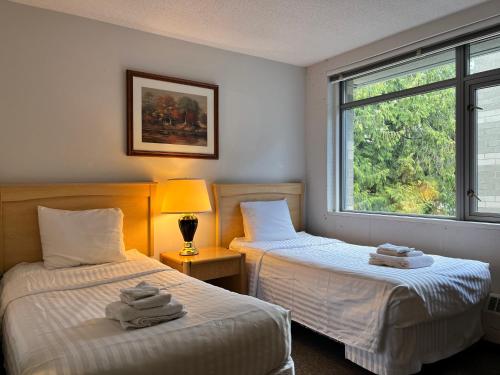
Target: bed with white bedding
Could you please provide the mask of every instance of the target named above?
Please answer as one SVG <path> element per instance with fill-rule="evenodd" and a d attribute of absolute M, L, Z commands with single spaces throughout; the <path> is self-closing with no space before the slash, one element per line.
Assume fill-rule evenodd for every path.
<path fill-rule="evenodd" d="M 210 285 L 180 273 L 152 259 L 155 210 L 158 206 L 155 183 L 99 183 L 89 184 L 24 185 L 0 186 L 0 270 L 2 274 L 0 304 L 4 359 L 8 374 L 213 374 L 293 375 L 294 367 L 291 358 L 290 313 L 283 308 Z M 140 281 L 147 281 L 166 289 L 182 304 L 187 314 L 178 319 L 141 329 L 123 330 L 119 322 L 105 318 L 105 308 L 110 302 L 119 300 L 120 289 L 137 285 Z M 47 264 L 47 244 L 60 261 Z M 123 249 L 139 249 L 127 252 Z"/>
<path fill-rule="evenodd" d="M 9 374 L 135 374 L 139 373 L 158 374 L 293 374 L 293 364 L 290 357 L 289 314 L 286 310 L 252 298 L 223 290 L 182 274 L 135 251 L 129 251 L 125 262 L 51 270 L 47 270 L 40 262 L 19 264 L 7 272 L 2 281 L 1 307 L 5 360 Z M 143 279 L 165 288 L 184 304 L 187 314 L 179 319 L 144 329 L 123 330 L 118 322 L 104 318 L 104 308 L 110 302 L 116 300 L 120 289 L 135 285 Z"/>
<path fill-rule="evenodd" d="M 302 231 L 303 203 L 303 185 L 299 183 L 280 184 L 223 184 L 214 186 L 216 202 L 217 244 L 245 253 L 250 294 L 267 301 L 273 302 L 291 310 L 293 320 L 344 344 L 346 358 L 375 373 L 385 375 L 404 375 L 419 372 L 423 363 L 430 363 L 450 356 L 470 346 L 482 337 L 481 311 L 490 287 L 489 265 L 482 262 L 434 256 L 434 265 L 419 269 L 396 269 L 368 264 L 369 254 L 374 248 L 349 244 L 334 239 L 312 236 L 303 232 L 277 241 L 248 241 L 240 237 L 249 237 L 245 226 L 252 225 L 251 235 L 262 238 L 271 233 L 271 237 L 289 236 L 289 230 L 283 229 L 292 226 L 298 232 Z M 288 211 L 274 207 L 272 212 L 264 201 L 284 200 L 288 203 Z M 245 201 L 245 210 L 239 205 Z"/>
<path fill-rule="evenodd" d="M 421 364 L 443 358 L 463 349 L 481 337 L 480 310 L 489 290 L 490 278 L 488 265 L 482 262 L 433 256 L 435 263 L 430 267 L 409 270 L 368 265 L 369 254 L 374 248 L 349 244 L 338 240 L 314 236 L 301 232 L 297 238 L 292 240 L 250 242 L 238 237 L 230 243 L 230 248 L 246 254 L 249 282 L 249 293 L 259 298 L 282 306 L 292 311 L 292 319 L 345 344 L 347 358 L 376 373 L 385 374 L 410 373 L 419 371 Z M 446 338 L 432 333 L 440 330 L 446 334 Z"/>

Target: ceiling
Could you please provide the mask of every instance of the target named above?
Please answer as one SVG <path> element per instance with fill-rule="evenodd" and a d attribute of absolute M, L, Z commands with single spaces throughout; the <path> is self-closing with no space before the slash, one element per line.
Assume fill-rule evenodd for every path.
<path fill-rule="evenodd" d="M 80 16 L 157 34 L 214 47 L 301 66 L 306 66 L 394 34 L 481 3 L 486 0 L 179 0 L 11 0 L 19 3 Z"/>

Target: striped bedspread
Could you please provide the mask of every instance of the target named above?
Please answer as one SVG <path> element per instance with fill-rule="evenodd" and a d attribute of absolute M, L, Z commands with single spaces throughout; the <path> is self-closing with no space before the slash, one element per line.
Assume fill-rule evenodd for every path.
<path fill-rule="evenodd" d="M 291 318 L 350 346 L 371 352 L 379 351 L 387 326 L 406 327 L 459 314 L 483 302 L 490 288 L 489 264 L 477 261 L 434 256 L 435 263 L 431 267 L 416 269 L 398 269 L 368 264 L 369 253 L 374 251 L 374 247 L 358 246 L 336 240 L 300 233 L 299 238 L 287 241 L 249 242 L 239 239 L 232 240 L 231 248 L 246 253 L 249 264 L 250 290 L 259 298 L 285 307 L 293 311 Z"/>
<path fill-rule="evenodd" d="M 290 314 L 284 309 L 250 297 L 229 292 L 184 275 L 135 251 L 130 251 L 126 262 L 47 271 L 41 263 L 21 264 L 6 273 L 2 281 L 1 306 L 5 359 L 10 374 L 231 374 L 293 374 L 293 363 L 290 358 Z M 118 322 L 104 318 L 104 307 L 110 302 L 118 299 L 119 289 L 137 284 L 140 280 L 147 280 L 166 288 L 183 304 L 188 313 L 182 318 L 149 328 L 123 331 Z"/>

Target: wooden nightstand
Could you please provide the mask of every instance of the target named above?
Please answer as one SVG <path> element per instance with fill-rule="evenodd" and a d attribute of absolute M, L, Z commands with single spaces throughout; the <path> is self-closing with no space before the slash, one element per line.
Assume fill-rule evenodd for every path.
<path fill-rule="evenodd" d="M 160 261 L 165 264 L 185 274 L 221 287 L 244 294 L 247 294 L 247 283 L 245 269 L 245 254 L 244 254 L 221 247 L 209 247 L 199 249 L 199 254 L 192 256 L 180 256 L 178 250 L 160 253 Z"/>

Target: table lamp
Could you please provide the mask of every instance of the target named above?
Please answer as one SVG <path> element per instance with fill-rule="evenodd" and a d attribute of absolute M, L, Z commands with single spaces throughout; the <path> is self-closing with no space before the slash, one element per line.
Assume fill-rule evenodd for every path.
<path fill-rule="evenodd" d="M 195 255 L 199 253 L 193 244 L 193 240 L 198 224 L 198 220 L 195 213 L 209 212 L 212 210 L 205 181 L 202 179 L 171 179 L 166 182 L 165 187 L 165 193 L 161 213 L 177 214 L 181 214 L 178 220 L 179 227 L 184 240 L 184 246 L 179 254 L 184 256 Z"/>

